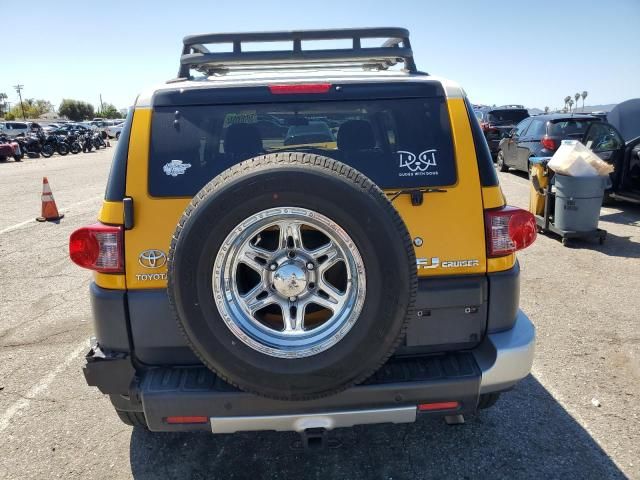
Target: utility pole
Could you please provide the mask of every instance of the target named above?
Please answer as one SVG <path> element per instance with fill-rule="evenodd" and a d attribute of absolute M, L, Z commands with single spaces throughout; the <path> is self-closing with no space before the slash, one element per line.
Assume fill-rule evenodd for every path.
<path fill-rule="evenodd" d="M 25 113 L 22 99 L 21 94 L 21 90 L 23 89 L 23 85 L 19 84 L 14 86 L 15 89 L 18 94 L 20 102 L 23 118 L 24 121 L 26 121 L 26 117 Z"/>
<path fill-rule="evenodd" d="M 100 93 L 100 113 L 101 115 L 104 110 L 102 98 L 102 96 Z"/>

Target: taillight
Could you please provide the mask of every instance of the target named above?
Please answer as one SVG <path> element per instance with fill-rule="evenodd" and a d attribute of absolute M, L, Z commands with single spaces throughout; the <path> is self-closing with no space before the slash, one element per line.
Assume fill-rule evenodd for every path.
<path fill-rule="evenodd" d="M 514 207 L 507 206 L 500 209 L 485 211 L 485 222 L 487 234 L 487 256 L 492 257 L 503 256 L 525 248 L 532 244 L 535 240 L 537 235 L 537 227 L 535 218 L 530 212 Z"/>
<path fill-rule="evenodd" d="M 123 230 L 122 226 L 109 226 L 98 223 L 78 229 L 71 234 L 69 242 L 69 252 L 71 260 L 78 265 L 82 267 L 105 273 L 120 273 L 124 271 L 123 254 Z"/>
<path fill-rule="evenodd" d="M 546 136 L 545 136 L 541 139 L 541 143 L 544 148 L 548 150 L 555 150 L 557 147 L 555 140 L 552 139 Z"/>
<path fill-rule="evenodd" d="M 481 129 L 486 133 L 497 133 L 498 131 L 498 129 L 494 127 L 492 127 L 490 123 L 483 122 L 481 125 Z"/>
<path fill-rule="evenodd" d="M 300 84 L 278 85 L 269 85 L 269 89 L 272 94 L 321 94 L 329 92 L 331 85 L 330 83 L 322 83 L 318 84 Z"/>

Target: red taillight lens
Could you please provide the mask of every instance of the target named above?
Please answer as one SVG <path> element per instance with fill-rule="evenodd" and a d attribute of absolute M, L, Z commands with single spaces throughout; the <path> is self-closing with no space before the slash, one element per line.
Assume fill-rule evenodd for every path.
<path fill-rule="evenodd" d="M 209 418 L 205 416 L 170 416 L 165 419 L 166 423 L 171 424 L 198 424 L 207 423 L 209 420 Z"/>
<path fill-rule="evenodd" d="M 555 140 L 551 139 L 546 136 L 541 139 L 541 143 L 544 148 L 548 150 L 555 150 L 557 147 Z"/>
<path fill-rule="evenodd" d="M 535 240 L 537 235 L 537 228 L 534 216 L 530 212 L 517 208 L 508 206 L 500 209 L 485 211 L 485 223 L 487 231 L 487 253 L 489 257 L 503 256 L 525 248 L 532 244 Z"/>
<path fill-rule="evenodd" d="M 323 83 L 319 84 L 305 84 L 283 85 L 270 85 L 269 89 L 272 94 L 321 94 L 329 92 L 331 85 L 330 83 Z"/>
<path fill-rule="evenodd" d="M 109 226 L 98 223 L 78 229 L 71 234 L 69 244 L 69 252 L 71 260 L 78 265 L 82 267 L 105 273 L 118 273 L 123 272 L 123 228 L 120 226 Z"/>
<path fill-rule="evenodd" d="M 445 410 L 456 409 L 460 406 L 459 402 L 455 401 L 450 401 L 448 402 L 437 402 L 433 403 L 417 404 L 418 411 L 426 411 Z"/>

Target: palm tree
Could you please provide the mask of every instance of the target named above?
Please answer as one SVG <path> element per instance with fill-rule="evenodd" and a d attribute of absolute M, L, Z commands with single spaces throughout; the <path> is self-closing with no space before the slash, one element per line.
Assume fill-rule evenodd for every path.
<path fill-rule="evenodd" d="M 584 107 L 585 103 L 584 103 L 586 96 L 587 98 L 588 93 L 587 91 L 583 91 L 581 95 L 583 103 L 583 113 L 584 111 Z"/>
<path fill-rule="evenodd" d="M 568 108 L 568 105 L 570 99 L 571 101 L 571 97 L 570 96 L 566 96 L 564 99 L 564 106 L 565 112 Z"/>
<path fill-rule="evenodd" d="M 576 111 L 578 108 L 578 102 L 581 96 L 580 93 L 576 93 L 574 96 L 576 108 Z"/>
<path fill-rule="evenodd" d="M 547 114 L 548 114 L 549 110 L 549 108 L 550 107 L 546 106 L 544 108 L 544 113 Z"/>
<path fill-rule="evenodd" d="M 572 107 L 574 104 L 574 100 L 570 98 L 568 102 L 569 108 L 569 113 L 571 113 Z"/>

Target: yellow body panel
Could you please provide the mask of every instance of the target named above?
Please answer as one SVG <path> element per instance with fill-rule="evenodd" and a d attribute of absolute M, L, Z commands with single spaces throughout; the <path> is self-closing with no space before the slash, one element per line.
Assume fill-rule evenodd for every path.
<path fill-rule="evenodd" d="M 494 259 L 486 259 L 484 223 L 484 208 L 499 208 L 506 203 L 500 187 L 481 187 L 473 140 L 464 99 L 448 99 L 448 104 L 457 168 L 457 184 L 442 188 L 446 193 L 425 193 L 423 205 L 413 207 L 409 195 L 401 195 L 392 202 L 406 223 L 412 239 L 421 238 L 423 243 L 416 247 L 416 257 L 423 260 L 418 270 L 419 277 L 485 273 L 511 268 L 515 262 L 515 255 Z M 154 268 L 147 268 L 138 261 L 139 255 L 146 250 L 161 250 L 167 254 L 176 223 L 190 201 L 190 198 L 158 198 L 149 196 L 147 182 L 152 110 L 138 107 L 134 112 L 127 164 L 126 195 L 133 198 L 134 228 L 125 232 L 125 275 L 96 274 L 98 284 L 107 288 L 149 289 L 166 287 L 167 264 Z M 122 204 L 118 202 L 105 202 L 100 214 L 100 220 L 106 223 L 122 223 Z"/>
<path fill-rule="evenodd" d="M 506 205 L 506 200 L 504 195 L 499 185 L 498 186 L 486 187 L 482 187 L 482 196 L 484 209 L 489 209 L 498 208 L 502 207 Z"/>
<path fill-rule="evenodd" d="M 427 259 L 425 267 L 418 268 L 418 276 L 434 276 L 484 273 L 486 269 L 486 256 L 482 194 L 474 145 L 465 104 L 463 99 L 449 99 L 448 102 L 457 168 L 458 183 L 449 187 L 441 187 L 447 193 L 424 193 L 424 203 L 418 207 L 412 206 L 409 195 L 402 195 L 394 201 L 394 205 L 404 220 L 413 239 L 419 236 L 423 241 L 422 246 L 415 246 L 416 258 Z M 445 268 L 445 262 L 470 261 L 472 266 Z M 440 267 L 431 269 L 434 257 L 439 260 Z"/>
<path fill-rule="evenodd" d="M 146 289 L 166 287 L 166 264 L 158 268 L 145 268 L 138 260 L 140 253 L 150 249 L 160 250 L 168 254 L 170 243 L 176 224 L 189 202 L 190 198 L 154 198 L 149 195 L 147 186 L 150 131 L 152 110 L 148 109 L 136 109 L 133 118 L 127 164 L 126 195 L 133 198 L 134 228 L 125 232 L 125 266 L 127 289 Z"/>

